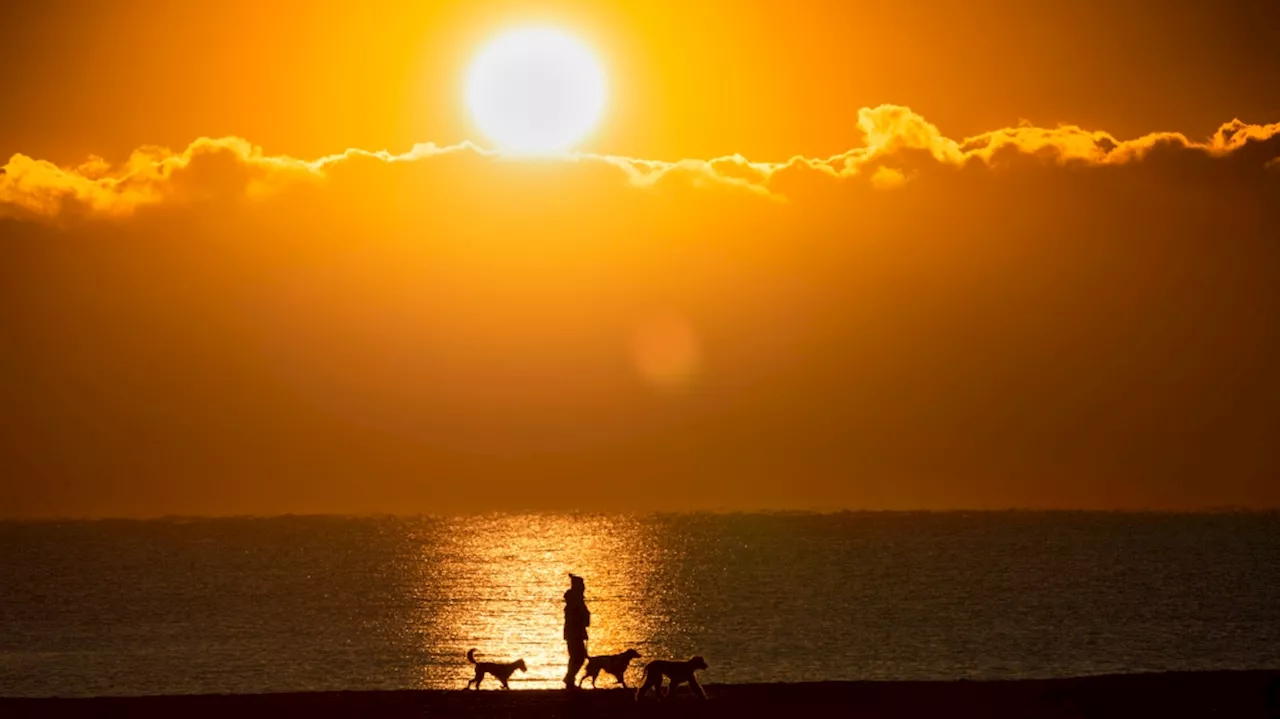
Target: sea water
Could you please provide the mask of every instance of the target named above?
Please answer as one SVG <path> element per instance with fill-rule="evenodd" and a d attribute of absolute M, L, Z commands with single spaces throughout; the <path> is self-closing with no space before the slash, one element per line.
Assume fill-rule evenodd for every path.
<path fill-rule="evenodd" d="M 870 513 L 831 514 L 705 514 L 640 516 L 549 514 L 460 517 L 301 517 L 0 523 L 0 696 L 72 696 L 462 687 L 471 674 L 467 649 L 492 662 L 525 658 L 529 672 L 513 676 L 513 689 L 558 687 L 564 672 L 563 595 L 571 571 L 586 577 L 592 655 L 636 649 L 647 659 L 706 656 L 706 682 L 1047 677 L 1122 672 L 1280 667 L 1280 514 L 952 513 Z"/>

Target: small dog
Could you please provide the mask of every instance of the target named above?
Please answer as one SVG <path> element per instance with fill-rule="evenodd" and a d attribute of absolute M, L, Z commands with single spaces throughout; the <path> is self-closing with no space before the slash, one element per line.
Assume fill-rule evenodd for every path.
<path fill-rule="evenodd" d="M 475 677 L 467 682 L 467 689 L 471 688 L 474 683 L 474 689 L 479 690 L 481 682 L 487 674 L 494 676 L 501 682 L 503 689 L 510 689 L 508 682 L 515 670 L 519 669 L 522 673 L 528 671 L 524 661 L 520 659 L 510 663 L 478 662 L 474 656 L 477 650 L 473 648 L 467 652 L 467 658 L 475 667 Z"/>
<path fill-rule="evenodd" d="M 586 671 L 578 683 L 579 687 L 589 676 L 595 689 L 597 677 L 602 671 L 613 676 L 624 688 L 628 688 L 625 679 L 625 674 L 632 660 L 641 657 L 640 653 L 633 649 L 629 649 L 619 654 L 600 656 L 588 656 L 587 660 Z"/>
<path fill-rule="evenodd" d="M 637 702 L 648 689 L 653 688 L 659 700 L 666 698 L 679 685 L 685 683 L 702 699 L 707 699 L 705 692 L 697 680 L 695 673 L 700 670 L 706 670 L 708 666 L 702 656 L 695 656 L 685 661 L 656 660 L 646 665 L 644 672 L 644 682 L 636 691 L 635 698 Z M 664 677 L 671 679 L 669 688 L 663 688 Z"/>

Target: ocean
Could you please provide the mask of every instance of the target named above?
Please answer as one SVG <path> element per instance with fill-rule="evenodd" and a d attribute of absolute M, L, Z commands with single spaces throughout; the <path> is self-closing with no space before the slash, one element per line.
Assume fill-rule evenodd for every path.
<path fill-rule="evenodd" d="M 886 679 L 1025 678 L 1171 670 L 1280 668 L 1280 513 L 1175 514 L 1054 512 L 868 513 L 831 514 L 497 515 L 452 518 L 326 517 L 0 522 L 0 696 L 78 696 L 417 688 L 460 689 L 472 674 L 464 653 L 474 646 L 484 660 L 526 659 L 528 673 L 513 677 L 512 689 L 557 687 L 563 674 L 562 597 L 570 570 L 586 578 L 592 655 L 636 649 L 645 657 L 632 670 L 648 659 L 704 655 L 710 666 L 703 679 L 713 683 Z"/>

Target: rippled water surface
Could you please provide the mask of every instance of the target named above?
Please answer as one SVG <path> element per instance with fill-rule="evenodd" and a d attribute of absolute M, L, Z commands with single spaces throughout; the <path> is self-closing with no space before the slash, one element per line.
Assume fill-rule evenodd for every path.
<path fill-rule="evenodd" d="M 562 598 L 569 570 L 585 576 L 592 615 L 590 650 L 594 655 L 636 647 L 646 658 L 706 655 L 710 682 L 876 679 L 1035 677 L 1152 670 L 1280 667 L 1280 514 L 1158 515 L 1063 513 L 855 513 L 832 515 L 679 515 L 640 517 L 547 514 L 446 519 L 292 517 L 253 519 L 0 523 L 0 695 L 93 695 L 431 687 L 460 688 L 471 674 L 463 653 L 473 646 L 491 660 L 526 659 L 529 671 L 513 680 L 513 688 L 554 687 L 563 673 Z"/>

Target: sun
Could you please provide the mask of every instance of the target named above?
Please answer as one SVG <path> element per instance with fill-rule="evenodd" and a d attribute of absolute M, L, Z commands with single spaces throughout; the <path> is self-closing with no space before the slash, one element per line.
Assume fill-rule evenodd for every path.
<path fill-rule="evenodd" d="M 480 131 L 503 150 L 521 153 L 553 153 L 572 149 L 597 125 L 607 101 L 607 84 L 604 70 L 589 48 L 570 35 L 553 27 L 528 27 L 508 31 L 484 45 L 468 70 L 466 82 L 466 106 Z"/>

